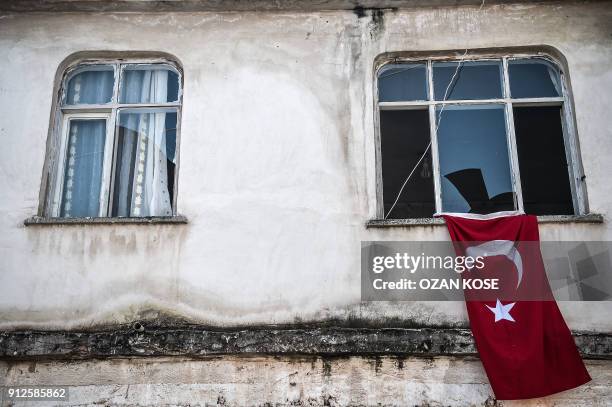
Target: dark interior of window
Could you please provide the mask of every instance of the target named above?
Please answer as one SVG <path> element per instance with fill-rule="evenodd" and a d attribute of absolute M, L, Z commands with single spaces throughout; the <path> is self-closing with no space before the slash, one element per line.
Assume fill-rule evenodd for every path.
<path fill-rule="evenodd" d="M 381 110 L 380 115 L 383 191 L 383 197 L 385 214 L 390 219 L 431 217 L 435 212 L 434 185 L 431 157 L 431 148 L 427 153 L 404 188 L 393 210 L 389 212 L 404 182 L 425 151 L 430 141 L 429 115 L 427 110 Z"/>
<path fill-rule="evenodd" d="M 176 163 L 176 146 L 177 124 L 177 114 L 167 114 L 165 119 L 166 121 L 166 156 L 167 176 L 168 190 L 170 198 L 174 196 L 174 186 Z"/>
<path fill-rule="evenodd" d="M 561 85 L 558 69 L 549 62 L 541 59 L 522 59 L 510 61 L 508 66 L 508 70 L 510 78 L 510 84 L 511 94 L 513 98 L 559 97 L 562 94 Z"/>
<path fill-rule="evenodd" d="M 530 106 L 528 107 L 514 107 L 513 111 L 524 206 L 525 213 L 537 215 L 551 215 L 574 214 L 571 189 L 561 121 L 561 106 Z"/>
<path fill-rule="evenodd" d="M 378 83 L 379 89 L 379 101 L 383 102 L 402 101 L 410 101 L 427 100 L 427 92 L 426 69 L 425 64 L 391 64 L 383 67 L 379 73 Z"/>
<path fill-rule="evenodd" d="M 458 62 L 443 62 L 434 64 L 433 73 L 434 92 L 436 100 L 484 99 L 502 98 L 501 73 L 501 61 L 486 61 L 482 62 L 463 62 L 457 71 Z M 453 84 L 450 84 L 452 78 Z"/>

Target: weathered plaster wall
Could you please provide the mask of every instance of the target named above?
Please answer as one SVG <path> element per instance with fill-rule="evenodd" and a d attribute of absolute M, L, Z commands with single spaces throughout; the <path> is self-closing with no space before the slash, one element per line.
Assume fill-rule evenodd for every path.
<path fill-rule="evenodd" d="M 359 304 L 359 241 L 364 240 L 448 239 L 444 226 L 366 230 L 364 223 L 375 215 L 375 179 L 372 83 L 374 57 L 385 51 L 438 50 L 549 44 L 566 56 L 574 94 L 578 130 L 592 211 L 611 216 L 612 127 L 609 120 L 612 80 L 612 5 L 604 2 L 421 9 L 384 12 L 375 19 L 349 11 L 294 13 L 221 13 L 105 14 L 57 13 L 7 14 L 0 17 L 0 112 L 0 190 L 0 329 L 36 327 L 61 329 L 124 322 L 161 312 L 212 325 L 287 323 L 327 319 L 356 320 L 402 323 L 464 325 L 465 317 L 462 303 L 420 304 Z M 146 50 L 173 53 L 183 64 L 185 81 L 180 160 L 178 211 L 189 218 L 188 225 L 23 226 L 23 220 L 36 213 L 52 99 L 53 82 L 58 65 L 71 54 L 86 50 Z M 612 330 L 609 303 L 567 304 L 561 304 L 572 329 Z M 542 225 L 542 239 L 611 240 L 612 227 L 607 223 L 596 225 Z"/>
<path fill-rule="evenodd" d="M 0 363 L 0 386 L 57 383 L 57 378 L 61 376 L 63 385 L 69 386 L 70 401 L 58 405 L 123 405 L 272 406 L 465 406 L 605 406 L 610 404 L 609 387 L 612 383 L 612 361 L 588 361 L 587 366 L 595 380 L 579 389 L 532 401 L 496 402 L 479 361 L 444 357 L 433 359 L 407 358 L 317 358 L 227 357 L 222 359 L 212 358 L 189 360 L 160 358 L 152 359 L 129 359 L 106 361 L 93 361 L 70 364 L 54 362 Z"/>

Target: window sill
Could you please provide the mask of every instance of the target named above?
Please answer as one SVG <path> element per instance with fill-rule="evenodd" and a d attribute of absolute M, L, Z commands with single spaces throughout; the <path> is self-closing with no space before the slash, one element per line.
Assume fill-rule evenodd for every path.
<path fill-rule="evenodd" d="M 421 226 L 438 226 L 445 225 L 443 218 L 416 218 L 414 219 L 373 219 L 366 222 L 366 228 L 408 227 Z M 604 217 L 600 214 L 590 213 L 592 214 L 580 215 L 546 215 L 537 217 L 539 224 L 559 223 L 560 224 L 579 223 L 600 224 L 604 223 Z"/>
<path fill-rule="evenodd" d="M 46 217 L 34 216 L 24 220 L 24 226 L 31 226 L 56 225 L 78 225 L 101 224 L 111 225 L 116 224 L 185 224 L 189 222 L 186 217 L 182 215 L 177 215 L 175 216 L 139 217 L 140 218 L 132 217 L 99 217 L 91 218 L 87 217 L 77 218 L 70 218 L 54 217 L 50 218 Z"/>

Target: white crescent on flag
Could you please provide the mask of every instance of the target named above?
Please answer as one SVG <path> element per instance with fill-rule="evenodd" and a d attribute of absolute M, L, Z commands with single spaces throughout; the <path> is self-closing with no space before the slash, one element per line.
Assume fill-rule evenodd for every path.
<path fill-rule="evenodd" d="M 480 256 L 483 257 L 487 257 L 501 255 L 505 256 L 515 264 L 518 276 L 517 289 L 522 281 L 523 271 L 523 265 L 521 255 L 517 249 L 514 241 L 504 240 L 492 240 L 479 245 L 467 248 L 466 252 L 467 256 L 476 257 Z"/>

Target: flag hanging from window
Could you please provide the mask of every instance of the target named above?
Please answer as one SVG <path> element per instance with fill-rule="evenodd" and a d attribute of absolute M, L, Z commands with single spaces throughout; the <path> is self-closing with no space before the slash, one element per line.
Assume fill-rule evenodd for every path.
<path fill-rule="evenodd" d="M 552 295 L 546 276 L 543 262 L 539 247 L 539 235 L 536 217 L 531 215 L 493 216 L 457 216 L 443 215 L 451 238 L 454 242 L 457 255 L 483 255 L 485 265 L 480 274 L 499 277 L 503 284 L 497 298 L 484 298 L 471 292 L 465 292 L 466 304 L 471 328 L 479 354 L 496 398 L 502 400 L 511 400 L 541 397 L 577 387 L 591 380 L 567 326 Z"/>

